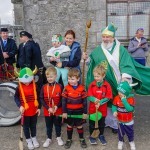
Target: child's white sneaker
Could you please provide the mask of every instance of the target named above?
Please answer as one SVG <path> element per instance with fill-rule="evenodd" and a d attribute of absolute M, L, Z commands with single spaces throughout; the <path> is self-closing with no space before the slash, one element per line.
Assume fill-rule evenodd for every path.
<path fill-rule="evenodd" d="M 52 141 L 52 140 L 48 138 L 48 140 L 47 138 L 43 145 L 44 148 L 47 148 L 50 144 Z"/>
<path fill-rule="evenodd" d="M 59 146 L 62 146 L 64 144 L 61 138 L 62 137 L 58 137 L 56 138 Z"/>
<path fill-rule="evenodd" d="M 27 145 L 29 150 L 33 150 L 34 148 L 33 144 L 31 139 L 26 139 Z"/>
<path fill-rule="evenodd" d="M 131 150 L 136 150 L 136 149 L 134 141 L 130 142 L 129 142 Z"/>
<path fill-rule="evenodd" d="M 32 140 L 34 148 L 38 148 L 39 146 L 39 144 L 36 138 L 37 137 L 32 137 Z"/>
<path fill-rule="evenodd" d="M 123 148 L 123 143 L 124 142 L 120 141 L 118 143 L 118 150 L 122 150 Z"/>

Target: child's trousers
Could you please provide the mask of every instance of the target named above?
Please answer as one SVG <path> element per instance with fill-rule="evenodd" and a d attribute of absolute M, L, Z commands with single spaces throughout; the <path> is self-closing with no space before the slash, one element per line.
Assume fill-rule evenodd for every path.
<path fill-rule="evenodd" d="M 68 83 L 68 69 L 64 68 L 61 68 L 55 67 L 57 71 L 57 75 L 56 82 L 59 82 L 60 77 L 62 77 L 62 80 L 65 87 Z"/>
<path fill-rule="evenodd" d="M 55 115 L 51 116 L 45 116 L 46 129 L 47 133 L 47 137 L 50 139 L 52 139 L 52 135 L 53 125 L 54 123 L 56 133 L 56 137 L 60 137 L 61 135 L 61 122 L 62 118 L 57 116 L 53 116 Z"/>
<path fill-rule="evenodd" d="M 35 116 L 24 116 L 24 122 L 23 126 L 24 134 L 27 140 L 28 139 L 32 137 L 35 137 L 36 135 L 36 129 L 37 119 L 37 115 L 33 115 Z"/>
<path fill-rule="evenodd" d="M 128 138 L 129 142 L 135 141 L 134 140 L 134 133 L 133 124 L 131 125 L 125 125 L 121 123 L 119 123 L 118 133 L 119 141 L 123 141 L 123 137 L 121 136 L 124 136 L 126 134 Z"/>

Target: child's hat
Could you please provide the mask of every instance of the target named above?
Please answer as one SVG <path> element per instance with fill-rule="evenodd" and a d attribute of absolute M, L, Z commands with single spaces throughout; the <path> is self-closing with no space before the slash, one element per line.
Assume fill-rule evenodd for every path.
<path fill-rule="evenodd" d="M 20 71 L 19 73 L 16 67 L 15 68 L 14 70 L 15 76 L 17 76 L 20 82 L 26 83 L 30 82 L 34 79 L 34 75 L 36 74 L 38 70 L 36 66 L 35 65 L 35 69 L 32 71 L 30 68 L 26 67 L 20 70 Z"/>
<path fill-rule="evenodd" d="M 27 83 L 32 81 L 34 77 L 32 70 L 29 68 L 26 67 L 24 68 L 20 71 L 19 76 L 18 78 L 20 82 Z"/>
<path fill-rule="evenodd" d="M 58 34 L 52 36 L 52 42 L 62 42 L 63 40 L 62 36 L 60 35 L 56 35 Z"/>
<path fill-rule="evenodd" d="M 134 86 L 138 84 L 139 83 L 131 84 L 130 84 L 126 81 L 122 82 L 119 83 L 121 84 L 118 84 L 117 90 L 126 96 L 127 96 L 131 93 L 132 89 L 132 86 Z"/>
<path fill-rule="evenodd" d="M 132 88 L 127 81 L 123 82 L 122 82 L 118 85 L 117 90 L 126 96 L 127 96 L 131 93 L 132 89 Z"/>

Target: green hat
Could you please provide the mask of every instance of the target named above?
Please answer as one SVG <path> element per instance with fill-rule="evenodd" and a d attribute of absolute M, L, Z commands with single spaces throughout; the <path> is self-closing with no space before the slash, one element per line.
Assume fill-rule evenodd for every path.
<path fill-rule="evenodd" d="M 62 42 L 63 40 L 62 36 L 60 35 L 56 35 L 58 34 L 52 36 L 52 42 Z"/>
<path fill-rule="evenodd" d="M 105 29 L 104 27 L 101 31 L 103 36 L 104 35 L 109 35 L 113 37 L 115 37 L 115 32 L 117 31 L 117 27 L 114 27 L 116 26 L 112 23 L 110 23 Z"/>
<path fill-rule="evenodd" d="M 127 96 L 131 93 L 132 89 L 132 88 L 127 81 L 123 82 L 122 82 L 118 85 L 117 90 L 126 96 Z"/>
<path fill-rule="evenodd" d="M 32 81 L 34 77 L 32 70 L 29 68 L 26 67 L 22 69 L 19 73 L 19 77 L 18 78 L 20 82 L 27 83 Z"/>

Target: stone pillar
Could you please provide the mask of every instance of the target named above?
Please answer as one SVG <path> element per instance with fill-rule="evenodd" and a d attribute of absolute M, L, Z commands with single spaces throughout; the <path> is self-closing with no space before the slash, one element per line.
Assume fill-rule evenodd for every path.
<path fill-rule="evenodd" d="M 17 25 L 22 25 L 23 27 L 24 23 L 24 18 L 23 5 L 22 0 L 11 0 L 11 1 L 14 5 L 14 9 L 15 23 Z"/>

